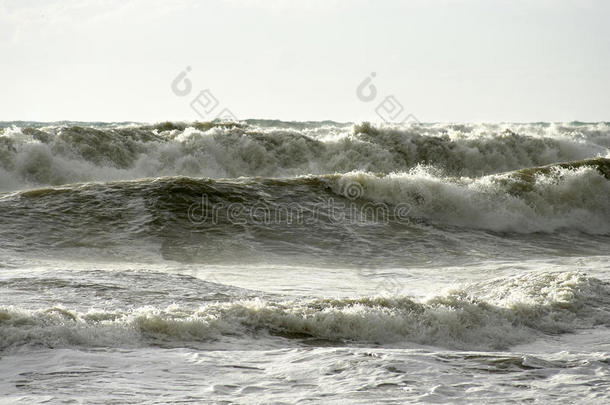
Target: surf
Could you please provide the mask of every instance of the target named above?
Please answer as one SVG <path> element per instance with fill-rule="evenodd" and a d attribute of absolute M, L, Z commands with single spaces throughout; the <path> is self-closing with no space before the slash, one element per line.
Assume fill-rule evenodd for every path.
<path fill-rule="evenodd" d="M 31 310 L 9 307 L 0 308 L 0 350 L 12 350 L 24 345 L 104 347 L 139 347 L 158 344 L 170 347 L 179 347 L 190 344 L 203 347 L 220 339 L 235 338 L 261 339 L 277 337 L 283 340 L 284 344 L 305 344 L 310 339 L 324 340 L 337 345 L 350 343 L 403 344 L 413 343 L 459 349 L 482 350 L 497 350 L 532 341 L 546 335 L 563 334 L 597 326 L 610 326 L 610 287 L 607 283 L 578 272 L 526 274 L 476 283 L 449 290 L 443 294 L 419 300 L 403 296 L 380 296 L 353 298 L 273 301 L 262 299 L 207 303 L 196 309 L 183 308 L 177 305 L 161 308 L 147 306 L 131 309 L 102 310 L 93 308 L 85 312 L 72 311 L 68 308 L 54 307 Z"/>
<path fill-rule="evenodd" d="M 298 122 L 250 120 L 241 122 L 169 122 L 154 124 L 120 123 L 114 124 L 92 123 L 4 123 L 0 129 L 0 190 L 6 191 L 91 181 L 110 181 L 169 176 L 224 178 L 247 177 L 289 177 L 360 171 L 389 174 L 395 171 L 407 171 L 418 165 L 434 166 L 448 176 L 463 176 L 474 177 L 565 161 L 571 161 L 608 156 L 610 152 L 610 130 L 605 123 L 560 125 L 540 124 L 508 124 L 504 125 L 474 124 L 423 124 L 400 127 L 387 125 Z"/>

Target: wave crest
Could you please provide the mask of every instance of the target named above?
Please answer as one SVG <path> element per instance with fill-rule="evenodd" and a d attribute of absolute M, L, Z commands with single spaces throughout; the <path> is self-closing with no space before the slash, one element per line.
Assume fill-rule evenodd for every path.
<path fill-rule="evenodd" d="M 362 189 L 364 198 L 395 204 L 408 204 L 411 208 L 408 214 L 413 218 L 429 220 L 437 223 L 496 231 L 525 233 L 538 232 L 554 232 L 560 229 L 574 229 L 593 234 L 610 234 L 610 180 L 610 159 L 600 158 L 555 165 L 475 178 L 439 176 L 436 170 L 424 167 L 418 167 L 406 173 L 395 173 L 384 176 L 377 176 L 369 173 L 357 172 L 342 175 L 337 180 L 337 192 L 343 193 L 346 186 L 357 182 Z"/>
<path fill-rule="evenodd" d="M 8 308 L 0 309 L 0 329 L 2 349 L 29 344 L 59 345 L 110 346 L 157 344 L 181 345 L 185 342 L 207 342 L 227 336 L 279 336 L 285 338 L 312 338 L 340 342 L 415 343 L 465 349 L 502 349 L 539 338 L 545 334 L 565 333 L 598 325 L 610 326 L 610 288 L 608 284 L 580 273 L 544 273 L 531 274 L 474 285 L 420 302 L 403 296 L 273 302 L 258 300 L 206 305 L 195 311 L 173 306 L 163 309 L 148 307 L 127 311 L 77 313 L 61 308 L 30 311 Z"/>
<path fill-rule="evenodd" d="M 329 122 L 315 123 L 291 123 L 250 121 L 241 123 L 164 123 L 153 125 L 71 125 L 24 127 L 5 127 L 0 134 L 0 190 L 88 181 L 102 181 L 179 175 L 218 178 L 246 176 L 280 177 L 339 172 L 364 171 L 383 173 L 409 170 L 417 164 L 434 165 L 448 175 L 477 176 L 562 161 L 577 160 L 598 156 L 608 156 L 610 152 L 610 129 L 600 124 L 548 128 L 543 124 L 494 126 L 487 124 L 432 124 L 407 127 L 373 126 L 367 123 L 354 126 Z"/>

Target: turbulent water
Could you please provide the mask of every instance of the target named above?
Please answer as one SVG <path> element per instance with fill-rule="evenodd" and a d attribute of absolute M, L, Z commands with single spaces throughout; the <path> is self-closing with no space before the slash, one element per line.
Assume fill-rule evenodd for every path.
<path fill-rule="evenodd" d="M 0 392 L 7 403 L 350 403 L 510 403 L 519 402 L 604 403 L 610 390 L 610 123 L 454 124 L 387 125 L 251 120 L 239 122 L 141 124 L 137 123 L 0 122 Z"/>

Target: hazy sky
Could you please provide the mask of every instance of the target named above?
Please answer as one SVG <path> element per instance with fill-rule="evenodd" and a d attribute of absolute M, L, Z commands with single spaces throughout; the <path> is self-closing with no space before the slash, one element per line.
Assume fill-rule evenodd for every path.
<path fill-rule="evenodd" d="M 433 0 L 409 1 L 289 1 L 271 0 L 181 1 L 121 0 L 69 1 L 0 0 L 0 120 L 67 120 L 131 121 L 200 120 L 207 114 L 210 119 L 226 107 L 238 118 L 275 118 L 289 120 L 319 120 L 356 121 L 377 119 L 376 109 L 389 95 L 402 105 L 404 114 L 412 114 L 421 121 L 594 121 L 610 119 L 610 1 L 564 0 L 551 1 Z M 373 100 L 364 102 L 356 94 L 356 88 L 374 71 L 376 75 L 370 83 L 378 90 Z M 188 66 L 191 91 L 180 97 L 172 91 L 171 83 Z M 218 101 L 206 104 L 199 93 L 206 89 Z M 194 99 L 200 115 L 190 106 Z M 179 81 L 179 90 L 185 89 L 185 82 Z"/>

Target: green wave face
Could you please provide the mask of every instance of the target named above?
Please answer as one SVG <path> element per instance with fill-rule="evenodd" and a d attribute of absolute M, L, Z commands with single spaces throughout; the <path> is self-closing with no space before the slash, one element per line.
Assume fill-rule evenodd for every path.
<path fill-rule="evenodd" d="M 136 252 L 153 252 L 165 259 L 186 262 L 218 263 L 291 261 L 329 265 L 417 264 L 429 257 L 430 246 L 437 246 L 439 264 L 459 260 L 453 253 L 476 246 L 492 257 L 506 238 L 518 241 L 513 254 L 517 257 L 532 244 L 555 249 L 584 250 L 594 245 L 607 243 L 610 232 L 610 183 L 604 174 L 609 159 L 598 158 L 475 178 L 439 176 L 435 171 L 420 167 L 407 172 L 386 175 L 361 172 L 280 179 L 248 178 L 227 180 L 174 177 L 128 181 L 66 185 L 5 194 L 0 200 L 0 207 L 6 214 L 0 220 L 3 232 L 0 238 L 6 249 L 88 255 L 129 257 Z M 449 241 L 442 235 L 446 230 L 461 236 L 459 241 Z M 562 240 L 566 233 L 575 236 L 568 242 Z M 532 235 L 524 241 L 522 235 Z"/>

